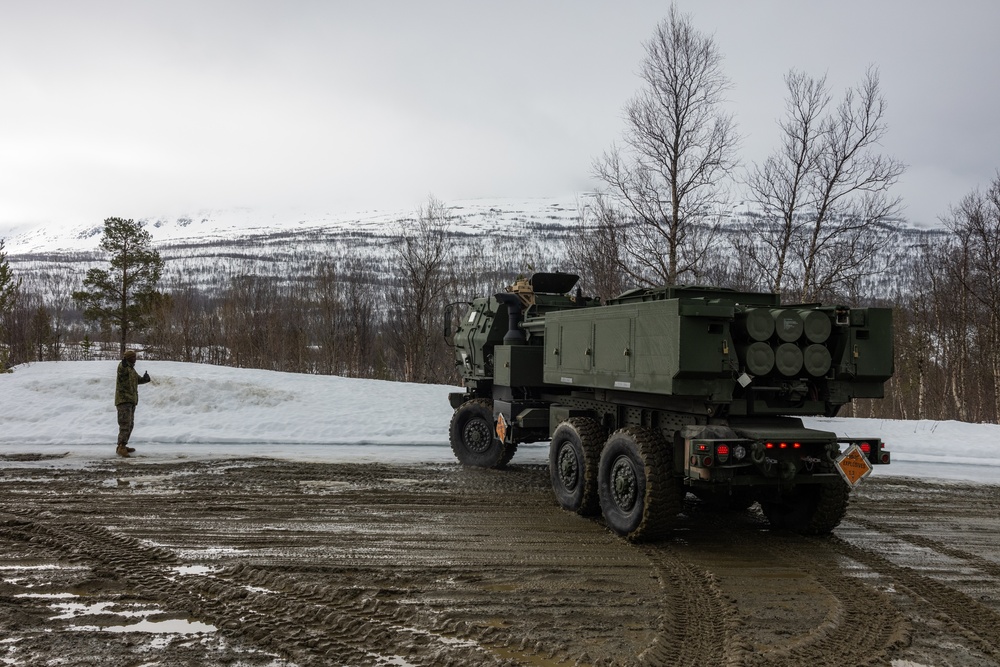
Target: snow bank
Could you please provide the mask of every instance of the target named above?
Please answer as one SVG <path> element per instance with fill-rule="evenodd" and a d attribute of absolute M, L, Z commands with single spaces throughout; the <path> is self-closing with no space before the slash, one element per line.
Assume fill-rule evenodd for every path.
<path fill-rule="evenodd" d="M 452 411 L 446 394 L 459 389 L 442 385 L 425 385 L 285 373 L 172 362 L 146 362 L 139 359 L 138 371 L 148 370 L 154 381 L 141 386 L 132 444 L 140 449 L 138 460 L 148 462 L 178 458 L 260 456 L 311 461 L 378 461 L 395 462 L 454 461 L 447 438 Z M 117 434 L 116 413 L 113 403 L 116 361 L 36 363 L 17 367 L 12 374 L 0 374 L 0 454 L 42 453 L 66 455 L 64 462 L 112 458 Z M 952 422 L 809 418 L 805 425 L 849 437 L 878 437 L 886 442 L 894 463 L 877 469 L 877 474 L 934 477 L 1000 483 L 1000 425 Z M 520 445 L 515 463 L 547 463 L 547 444 Z"/>
<path fill-rule="evenodd" d="M 135 429 L 130 444 L 137 446 L 150 443 L 309 444 L 446 444 L 451 410 L 446 394 L 457 389 L 440 385 L 424 385 L 241 369 L 174 362 L 145 362 L 140 359 L 136 370 L 149 372 L 153 382 L 140 386 Z M 117 436 L 116 412 L 113 402 L 117 361 L 45 362 L 16 367 L 13 373 L 0 375 L 3 419 L 0 428 L 0 445 L 65 445 L 114 444 Z"/>

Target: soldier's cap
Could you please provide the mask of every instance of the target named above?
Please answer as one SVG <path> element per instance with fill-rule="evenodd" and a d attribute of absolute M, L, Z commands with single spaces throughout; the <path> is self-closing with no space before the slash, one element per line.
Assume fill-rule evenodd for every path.
<path fill-rule="evenodd" d="M 131 350 L 126 350 L 123 356 L 123 359 L 128 360 L 135 360 L 137 356 L 136 351 L 129 349 Z"/>

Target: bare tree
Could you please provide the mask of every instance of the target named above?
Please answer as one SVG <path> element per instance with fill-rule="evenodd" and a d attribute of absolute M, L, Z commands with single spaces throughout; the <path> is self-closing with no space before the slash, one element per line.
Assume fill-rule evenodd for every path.
<path fill-rule="evenodd" d="M 626 283 L 621 267 L 625 261 L 621 245 L 621 237 L 625 230 L 617 209 L 608 206 L 605 197 L 599 194 L 595 199 L 593 205 L 580 208 L 580 224 L 578 233 L 568 236 L 566 246 L 567 262 L 570 268 L 581 276 L 580 286 L 582 290 L 605 301 L 618 295 L 624 291 Z"/>
<path fill-rule="evenodd" d="M 967 195 L 957 207 L 953 208 L 945 223 L 956 237 L 956 245 L 950 265 L 952 279 L 961 284 L 963 294 L 969 299 L 962 302 L 971 313 L 964 320 L 966 327 L 962 332 L 964 346 L 969 344 L 970 367 L 984 370 L 983 382 L 977 383 L 979 387 L 987 386 L 992 394 L 992 421 L 1000 420 L 1000 348 L 1000 265 L 1000 173 L 998 173 L 985 194 L 977 190 Z"/>
<path fill-rule="evenodd" d="M 594 173 L 607 185 L 609 198 L 622 210 L 621 217 L 636 224 L 625 227 L 629 232 L 623 237 L 623 248 L 630 261 L 620 267 L 637 284 L 675 283 L 685 276 L 698 277 L 706 252 L 715 237 L 724 192 L 720 186 L 735 166 L 734 152 L 739 141 L 732 116 L 721 109 L 730 83 L 722 71 L 722 57 L 712 37 L 696 31 L 688 16 L 682 16 L 673 4 L 667 16 L 657 27 L 647 46 L 641 72 L 645 86 L 625 108 L 626 122 L 622 147 L 614 146 L 595 162 Z"/>
<path fill-rule="evenodd" d="M 396 305 L 398 315 L 395 334 L 399 336 L 403 358 L 403 376 L 406 381 L 429 382 L 437 378 L 433 367 L 444 357 L 443 338 L 439 335 L 442 309 L 451 284 L 450 278 L 453 252 L 449 241 L 447 226 L 449 216 L 446 206 L 434 197 L 430 197 L 425 208 L 421 207 L 415 220 L 403 221 L 402 238 L 396 257 L 402 272 L 402 285 L 401 302 Z"/>
<path fill-rule="evenodd" d="M 760 215 L 751 218 L 747 236 L 737 238 L 737 248 L 741 257 L 747 261 L 763 286 L 780 293 L 789 281 L 801 282 L 800 277 L 788 275 L 792 267 L 791 247 L 802 230 L 801 210 L 808 204 L 819 157 L 818 150 L 823 114 L 830 100 L 825 77 L 814 79 L 793 70 L 784 77 L 789 94 L 786 100 L 786 117 L 780 121 L 781 147 L 762 164 L 752 166 L 747 179 L 750 195 Z"/>
<path fill-rule="evenodd" d="M 746 177 L 751 198 L 763 212 L 737 246 L 742 256 L 755 267 L 763 284 L 774 291 L 793 293 L 804 301 L 857 289 L 856 282 L 875 271 L 877 257 L 892 242 L 892 236 L 884 233 L 884 224 L 899 213 L 900 199 L 888 193 L 906 168 L 901 162 L 876 150 L 887 129 L 885 118 L 886 102 L 880 91 L 878 71 L 870 67 L 860 85 L 847 91 L 837 108 L 829 112 L 831 97 L 825 76 L 817 79 L 792 70 L 785 78 L 788 94 L 785 118 L 779 122 L 782 146 L 761 165 L 755 165 Z"/>

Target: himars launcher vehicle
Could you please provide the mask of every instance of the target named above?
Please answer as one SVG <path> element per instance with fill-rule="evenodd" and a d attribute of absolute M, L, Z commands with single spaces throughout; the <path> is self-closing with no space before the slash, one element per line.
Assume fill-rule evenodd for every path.
<path fill-rule="evenodd" d="M 453 340 L 466 391 L 449 395 L 455 411 L 450 426 L 450 443 L 458 459 L 467 466 L 502 467 L 511 460 L 519 443 L 550 440 L 549 468 L 555 497 L 563 508 L 586 516 L 602 513 L 609 528 L 635 542 L 659 538 L 674 524 L 687 491 L 712 504 L 740 510 L 758 501 L 771 525 L 807 534 L 828 534 L 846 512 L 850 486 L 874 464 L 889 464 L 889 455 L 878 438 L 849 439 L 803 426 L 800 416 L 832 416 L 853 398 L 879 398 L 893 371 L 892 326 L 890 309 L 780 304 L 778 295 L 696 287 L 667 287 L 629 291 L 603 305 L 596 300 L 570 294 L 578 279 L 573 274 L 537 273 L 494 296 L 475 299 L 464 314 Z"/>

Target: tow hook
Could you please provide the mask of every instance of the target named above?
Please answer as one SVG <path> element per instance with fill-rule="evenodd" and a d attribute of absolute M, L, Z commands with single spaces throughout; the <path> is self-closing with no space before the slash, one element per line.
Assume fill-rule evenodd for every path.
<path fill-rule="evenodd" d="M 822 464 L 822 460 L 814 457 L 810 457 L 806 456 L 801 458 L 801 459 L 805 465 L 805 470 L 811 473 L 817 464 Z"/>

